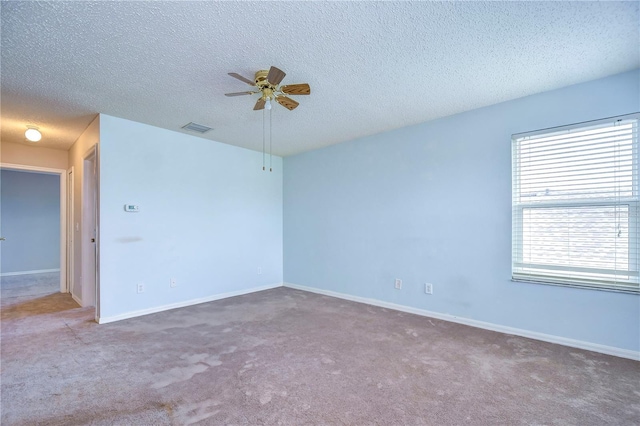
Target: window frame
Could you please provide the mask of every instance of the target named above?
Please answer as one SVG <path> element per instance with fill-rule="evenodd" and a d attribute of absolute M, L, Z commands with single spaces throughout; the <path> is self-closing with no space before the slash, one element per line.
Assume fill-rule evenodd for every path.
<path fill-rule="evenodd" d="M 515 282 L 525 282 L 618 292 L 640 294 L 640 246 L 639 221 L 640 215 L 639 162 L 640 112 L 608 118 L 527 132 L 512 135 L 512 239 L 511 280 Z M 626 120 L 636 120 L 633 124 L 632 161 L 632 195 L 611 200 L 595 199 L 590 201 L 586 198 L 574 200 L 568 199 L 557 199 L 524 203 L 515 198 L 521 196 L 519 190 L 521 179 L 519 148 L 518 143 L 526 138 L 532 137 L 549 136 L 571 132 L 576 132 L 590 128 Z M 627 283 L 605 280 L 571 277 L 570 272 L 578 273 L 580 267 L 576 266 L 564 268 L 560 266 L 529 263 L 524 263 L 524 209 L 532 209 L 610 206 L 615 208 L 623 205 L 628 205 L 628 270 L 636 279 Z M 539 273 L 523 272 L 529 265 L 529 270 L 539 269 Z M 589 269 L 593 275 L 596 269 L 584 268 L 586 274 Z M 554 274 L 548 272 L 555 269 L 561 272 Z"/>

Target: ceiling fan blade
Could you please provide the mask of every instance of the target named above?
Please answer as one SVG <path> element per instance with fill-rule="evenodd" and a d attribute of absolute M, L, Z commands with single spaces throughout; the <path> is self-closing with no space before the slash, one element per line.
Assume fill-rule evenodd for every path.
<path fill-rule="evenodd" d="M 257 93 L 259 92 L 257 92 L 245 91 L 247 92 L 242 92 L 226 93 L 225 96 L 232 97 L 236 96 L 249 95 Z"/>
<path fill-rule="evenodd" d="M 280 90 L 284 93 L 292 95 L 309 95 L 310 93 L 310 86 L 305 83 L 303 84 L 286 85 L 281 87 Z"/>
<path fill-rule="evenodd" d="M 298 102 L 292 99 L 285 96 L 278 96 L 277 98 L 276 96 L 276 101 L 281 105 L 290 110 L 292 110 L 296 108 L 299 104 Z"/>
<path fill-rule="evenodd" d="M 254 87 L 255 85 L 256 84 L 252 81 L 236 73 L 229 73 L 227 74 Z"/>
<path fill-rule="evenodd" d="M 253 109 L 254 110 L 260 110 L 264 109 L 265 103 L 266 103 L 265 99 L 261 98 L 256 102 L 256 103 Z"/>
<path fill-rule="evenodd" d="M 282 81 L 286 74 L 281 70 L 273 66 L 272 65 L 267 76 L 267 81 L 273 85 L 276 86 Z"/>

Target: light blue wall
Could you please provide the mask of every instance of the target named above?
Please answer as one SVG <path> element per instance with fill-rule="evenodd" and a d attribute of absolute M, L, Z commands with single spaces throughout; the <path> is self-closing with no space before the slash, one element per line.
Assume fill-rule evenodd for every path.
<path fill-rule="evenodd" d="M 101 114 L 100 119 L 100 317 L 109 317 L 282 282 L 282 158 L 274 157 L 273 173 L 262 171 L 262 154 L 252 151 Z M 128 213 L 123 210 L 126 203 L 140 205 L 139 213 Z M 137 295 L 135 286 L 144 282 L 145 292 Z M 177 288 L 170 288 L 170 278 L 176 278 Z M 262 267 L 262 275 L 257 274 L 257 267 Z"/>
<path fill-rule="evenodd" d="M 1 234 L 7 239 L 2 243 L 2 255 L 0 269 L 2 273 L 22 272 L 55 269 L 60 269 L 60 177 L 55 175 L 9 170 L 1 170 L 0 175 L 0 195 L 1 201 L 0 222 Z"/>
<path fill-rule="evenodd" d="M 636 295 L 511 282 L 511 134 L 640 111 L 640 71 L 635 71 L 508 102 L 286 158 L 284 162 L 284 277 L 286 282 L 354 295 L 467 318 L 630 350 L 640 351 L 640 297 Z M 434 283 L 434 295 L 424 293 L 424 282 Z M 393 279 L 403 278 L 403 290 L 394 290 Z"/>

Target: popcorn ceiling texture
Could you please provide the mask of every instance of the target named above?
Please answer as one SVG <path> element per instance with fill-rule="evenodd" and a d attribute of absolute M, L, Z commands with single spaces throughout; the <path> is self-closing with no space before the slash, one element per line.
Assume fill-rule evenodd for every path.
<path fill-rule="evenodd" d="M 255 150 L 262 150 L 262 113 L 251 110 L 257 96 L 228 98 L 222 94 L 249 88 L 226 74 L 234 71 L 252 79 L 255 71 L 274 65 L 288 73 L 282 84 L 309 82 L 313 94 L 294 97 L 301 104 L 294 112 L 273 106 L 273 150 L 279 155 L 289 155 L 452 114 L 637 68 L 640 64 L 638 2 L 283 2 L 15 2 L 1 3 L 2 141 L 23 143 L 26 124 L 38 125 L 44 134 L 42 146 L 67 149 L 99 112 L 178 131 L 182 125 L 192 121 L 215 128 L 202 137 Z"/>

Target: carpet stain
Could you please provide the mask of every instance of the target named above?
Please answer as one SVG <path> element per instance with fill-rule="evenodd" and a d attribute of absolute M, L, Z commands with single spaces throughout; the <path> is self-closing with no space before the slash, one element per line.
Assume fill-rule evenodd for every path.
<path fill-rule="evenodd" d="M 261 396 L 259 400 L 262 406 L 270 402 L 272 398 L 272 395 L 269 391 Z"/>
<path fill-rule="evenodd" d="M 157 376 L 157 381 L 151 386 L 155 389 L 159 389 L 175 383 L 190 380 L 195 375 L 203 372 L 207 370 L 210 366 L 200 363 L 184 367 L 177 367 L 173 368 L 166 373 L 162 373 Z"/>
<path fill-rule="evenodd" d="M 405 333 L 414 337 L 418 337 L 418 333 L 413 329 L 407 329 L 406 328 Z"/>
<path fill-rule="evenodd" d="M 218 355 L 214 355 L 207 358 L 203 361 L 204 363 L 211 367 L 222 365 L 222 361 L 220 360 Z"/>
<path fill-rule="evenodd" d="M 199 402 L 181 405 L 175 409 L 175 419 L 177 424 L 186 425 L 194 424 L 210 418 L 221 412 L 218 407 L 220 404 L 217 400 L 210 399 Z"/>
<path fill-rule="evenodd" d="M 172 405 L 168 403 L 163 403 L 165 404 L 160 404 L 161 408 L 163 408 L 166 412 L 169 417 L 172 418 L 174 413 L 173 407 Z"/>
<path fill-rule="evenodd" d="M 538 382 L 543 383 L 546 381 L 544 380 L 537 375 L 535 374 L 530 374 L 530 377 L 534 380 Z"/>
<path fill-rule="evenodd" d="M 220 355 L 212 355 L 207 353 L 193 354 L 185 354 L 180 356 L 180 360 L 190 364 L 186 366 L 174 367 L 167 372 L 163 372 L 156 375 L 156 380 L 153 386 L 156 389 L 168 386 L 174 383 L 190 380 L 194 375 L 205 372 L 210 367 L 216 367 L 224 364 L 220 359 L 221 355 L 234 353 L 238 348 L 235 346 L 231 346 L 222 351 Z"/>
<path fill-rule="evenodd" d="M 493 364 L 494 359 L 492 357 L 474 354 L 468 356 L 469 359 L 474 371 L 479 374 L 482 379 L 489 382 L 493 382 L 494 378 L 495 368 Z M 503 374 L 506 371 L 502 371 Z"/>
<path fill-rule="evenodd" d="M 221 352 L 221 354 L 231 354 L 235 352 L 238 349 L 237 346 L 230 346 Z"/>

